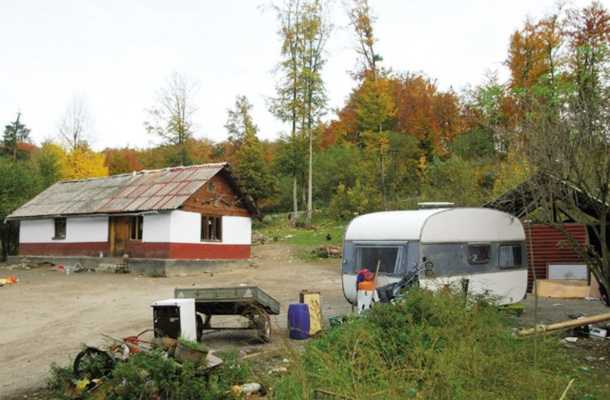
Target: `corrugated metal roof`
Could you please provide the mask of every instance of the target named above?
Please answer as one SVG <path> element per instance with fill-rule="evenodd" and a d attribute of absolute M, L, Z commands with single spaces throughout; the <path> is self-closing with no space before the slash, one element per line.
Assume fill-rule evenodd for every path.
<path fill-rule="evenodd" d="M 226 162 L 139 172 L 102 178 L 59 182 L 50 187 L 8 216 L 7 219 L 18 219 L 49 216 L 118 213 L 170 210 L 177 209 L 198 189 L 224 168 L 229 168 Z M 228 176 L 235 177 L 228 169 Z M 253 214 L 259 215 L 255 207 Z M 237 181 L 238 188 L 243 189 Z M 251 198 L 243 191 L 247 198 Z"/>
<path fill-rule="evenodd" d="M 552 263 L 562 264 L 579 263 L 585 263 L 569 244 L 567 237 L 560 231 L 549 226 L 534 224 L 527 224 L 525 231 L 527 238 L 526 242 L 528 247 L 528 293 L 532 290 L 534 278 L 533 275 L 535 273 L 537 279 L 548 279 L 548 265 Z M 585 224 L 566 224 L 561 226 L 566 232 L 578 242 L 585 245 L 587 244 L 587 236 Z M 532 239 L 530 244 L 530 234 Z"/>

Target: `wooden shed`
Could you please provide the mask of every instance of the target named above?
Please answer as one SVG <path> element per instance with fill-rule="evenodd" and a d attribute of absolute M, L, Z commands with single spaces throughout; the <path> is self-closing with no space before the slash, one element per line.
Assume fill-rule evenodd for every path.
<path fill-rule="evenodd" d="M 101 178 L 57 182 L 8 216 L 7 220 L 20 220 L 20 256 L 118 257 L 127 256 L 132 259 L 232 260 L 249 258 L 251 246 L 251 218 L 261 218 L 253 200 L 226 162 L 137 172 Z"/>
<path fill-rule="evenodd" d="M 524 221 L 528 257 L 528 291 L 532 292 L 534 280 L 563 279 L 569 280 L 577 276 L 584 284 L 593 286 L 592 295 L 597 289 L 597 282 L 589 270 L 587 252 L 599 249 L 598 237 L 593 230 L 599 230 L 599 223 L 595 211 L 600 208 L 597 200 L 586 195 L 568 183 L 548 175 L 538 174 L 499 196 L 495 201 L 488 203 L 484 207 L 497 209 L 511 214 Z M 536 211 L 541 209 L 552 216 L 552 224 L 536 223 Z M 541 196 L 542 191 L 532 189 L 543 184 L 553 189 Z M 577 213 L 581 218 L 574 218 Z"/>

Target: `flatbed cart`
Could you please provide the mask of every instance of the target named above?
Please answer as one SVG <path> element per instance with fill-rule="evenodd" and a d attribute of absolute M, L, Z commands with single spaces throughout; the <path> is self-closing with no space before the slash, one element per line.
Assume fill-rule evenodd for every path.
<path fill-rule="evenodd" d="M 185 298 L 194 298 L 197 317 L 197 335 L 199 339 L 204 330 L 212 329 L 216 330 L 225 329 L 256 329 L 260 340 L 264 342 L 271 342 L 271 325 L 269 315 L 279 315 L 280 309 L 280 303 L 256 286 L 243 286 L 238 287 L 214 288 L 175 288 L 174 297 L 178 299 Z M 249 326 L 237 328 L 211 328 L 211 315 L 235 315 L 244 317 L 249 320 Z M 201 316 L 205 315 L 205 321 Z"/>

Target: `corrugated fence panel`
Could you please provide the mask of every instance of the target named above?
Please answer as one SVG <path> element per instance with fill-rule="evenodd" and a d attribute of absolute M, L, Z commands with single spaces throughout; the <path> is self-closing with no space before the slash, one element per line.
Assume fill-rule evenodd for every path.
<path fill-rule="evenodd" d="M 533 286 L 534 272 L 537 279 L 547 279 L 547 267 L 549 263 L 561 264 L 566 263 L 585 263 L 571 247 L 568 240 L 563 233 L 548 226 L 532 224 L 532 225 L 526 223 L 524 226 L 526 237 L 528 252 L 528 292 L 531 292 Z M 564 227 L 568 234 L 576 239 L 579 243 L 586 244 L 587 238 L 586 227 L 582 224 L 566 224 Z M 530 242 L 530 233 L 532 239 Z"/>

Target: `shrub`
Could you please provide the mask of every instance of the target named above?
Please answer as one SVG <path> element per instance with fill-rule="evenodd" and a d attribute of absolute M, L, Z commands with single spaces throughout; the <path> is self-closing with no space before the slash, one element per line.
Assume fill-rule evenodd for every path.
<path fill-rule="evenodd" d="M 498 310 L 489 299 L 467 297 L 461 292 L 443 290 L 436 293 L 417 288 L 409 291 L 402 301 L 377 305 L 364 316 L 330 332 L 308 346 L 302 359 L 291 375 L 283 377 L 275 386 L 279 398 L 301 398 L 314 397 L 317 389 L 329 390 L 336 395 L 355 399 L 376 398 L 394 399 L 417 398 L 435 399 L 516 398 L 559 398 L 569 380 L 560 370 L 565 360 L 557 350 L 553 340 L 540 339 L 534 351 L 533 343 L 512 337 L 508 316 Z M 540 362 L 537 366 L 533 361 L 535 350 Z"/>

